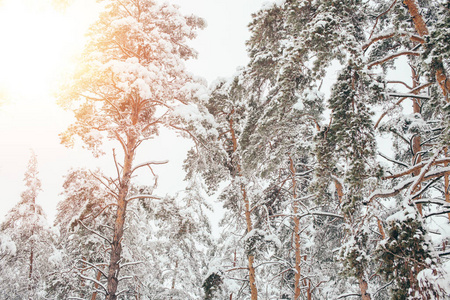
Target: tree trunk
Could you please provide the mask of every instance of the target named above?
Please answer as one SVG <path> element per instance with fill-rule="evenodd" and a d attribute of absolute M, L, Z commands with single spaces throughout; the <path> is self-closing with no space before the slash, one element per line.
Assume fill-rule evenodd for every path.
<path fill-rule="evenodd" d="M 251 300 L 257 300 L 258 296 L 257 297 L 256 276 L 254 266 L 254 255 L 248 255 L 248 260 L 249 278 L 251 294 Z M 247 231 L 250 232 L 254 229 L 253 228 L 250 211 L 250 204 L 247 197 L 246 190 L 244 186 L 241 187 L 243 193 L 243 197 L 245 205 L 245 214 L 247 226 Z"/>
<path fill-rule="evenodd" d="M 422 149 L 421 144 L 421 137 L 422 136 L 418 135 L 413 138 L 412 148 L 413 150 L 413 158 L 412 165 L 419 164 L 422 160 L 422 158 L 420 154 L 419 154 Z M 420 104 L 420 99 L 415 98 L 414 100 L 413 98 L 413 113 L 415 114 L 419 114 L 421 113 Z M 412 68 L 413 89 L 414 87 L 415 89 L 418 85 L 419 79 L 415 70 Z M 417 204 L 417 208 L 421 216 L 423 215 L 422 208 L 422 204 Z M 420 174 L 421 170 L 420 169 L 415 172 L 413 172 L 413 176 L 416 176 Z M 420 190 L 421 185 L 419 185 L 416 189 Z"/>
<path fill-rule="evenodd" d="M 290 163 L 290 170 L 292 181 L 292 192 L 294 203 L 293 201 L 293 206 L 294 218 L 293 216 L 294 224 L 294 238 L 295 260 L 295 267 L 296 275 L 295 273 L 294 292 L 294 299 L 296 300 L 300 299 L 301 287 L 301 254 L 300 231 L 300 221 L 298 215 L 298 204 L 296 200 L 297 196 L 296 191 L 296 185 L 295 170 L 293 161 L 291 157 L 289 157 Z"/>
<path fill-rule="evenodd" d="M 416 30 L 418 34 L 422 37 L 429 34 L 429 32 L 425 22 L 419 10 L 418 4 L 417 4 L 416 0 L 404 0 L 403 3 L 407 6 Z M 435 76 L 437 81 L 441 88 L 445 98 L 449 103 L 448 93 L 450 89 L 450 82 L 447 77 L 445 71 L 442 66 L 437 68 Z"/>
<path fill-rule="evenodd" d="M 450 184 L 449 175 L 447 172 L 444 176 L 444 191 L 445 199 L 447 203 L 450 203 Z M 448 156 L 448 147 L 445 147 L 444 149 L 444 153 L 447 158 Z M 444 167 L 448 167 L 448 163 L 446 163 L 445 162 Z M 449 222 L 450 220 L 450 211 L 448 214 Z"/>
<path fill-rule="evenodd" d="M 120 183 L 117 204 L 118 205 L 116 215 L 114 227 L 114 234 L 111 246 L 110 260 L 108 273 L 107 284 L 108 293 L 105 299 L 108 300 L 116 300 L 117 296 L 116 294 L 119 282 L 118 280 L 119 276 L 120 268 L 119 262 L 121 258 L 122 248 L 122 241 L 123 237 L 127 203 L 126 198 L 128 194 L 133 160 L 134 160 L 136 141 L 135 137 L 129 136 L 127 142 L 127 153 L 125 153 L 122 177 Z"/>
<path fill-rule="evenodd" d="M 99 281 L 100 281 L 101 277 L 101 273 L 99 270 L 97 273 L 96 280 Z M 91 300 L 95 300 L 97 295 L 97 291 L 95 291 L 92 295 Z M 95 283 L 94 285 L 95 289 L 98 289 L 99 285 L 98 287 L 98 283 Z"/>
<path fill-rule="evenodd" d="M 248 260 L 249 280 L 251 295 L 251 300 L 257 300 L 258 296 L 256 295 L 258 294 L 256 284 L 256 276 L 254 266 L 254 255 L 248 255 Z M 247 228 L 247 232 L 249 233 L 253 230 L 253 226 L 251 218 L 251 212 L 250 203 L 247 197 L 246 188 L 244 185 L 241 185 L 241 189 L 245 208 L 245 216 Z M 233 155 L 237 149 L 237 139 L 233 124 L 234 124 L 234 120 L 230 116 L 229 124 L 230 132 L 232 137 L 233 151 Z M 234 175 L 242 176 L 241 171 L 241 167 L 239 162 L 233 162 L 236 166 L 236 171 L 233 171 L 232 177 L 236 176 Z M 233 297 L 231 293 L 230 298 Z M 231 113 L 234 113 L 234 109 Z M 234 159 L 232 156 L 232 160 Z"/>
<path fill-rule="evenodd" d="M 29 268 L 28 283 L 29 299 L 31 300 L 32 298 L 31 296 L 33 288 L 32 283 L 33 265 L 34 257 L 33 244 L 31 244 L 31 247 L 29 261 Z"/>
<path fill-rule="evenodd" d="M 361 299 L 364 300 L 371 300 L 370 294 L 367 293 L 368 288 L 368 284 L 364 279 L 360 278 L 359 278 L 359 284 L 361 292 Z"/>

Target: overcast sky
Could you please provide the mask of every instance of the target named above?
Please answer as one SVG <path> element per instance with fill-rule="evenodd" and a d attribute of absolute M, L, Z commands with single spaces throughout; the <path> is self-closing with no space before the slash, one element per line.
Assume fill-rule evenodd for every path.
<path fill-rule="evenodd" d="M 31 148 L 37 154 L 41 181 L 43 190 L 37 200 L 45 209 L 52 222 L 54 216 L 56 204 L 60 199 L 59 194 L 62 190 L 63 175 L 72 167 L 86 166 L 90 168 L 100 167 L 112 170 L 110 155 L 97 160 L 93 159 L 90 153 L 84 150 L 79 146 L 75 149 L 67 149 L 59 144 L 58 134 L 63 131 L 71 121 L 71 114 L 63 111 L 57 106 L 46 82 L 51 81 L 53 89 L 60 78 L 59 69 L 65 62 L 67 53 L 64 49 L 78 49 L 85 27 L 72 25 L 94 19 L 95 13 L 92 4 L 95 0 L 75 0 L 75 7 L 64 16 L 57 15 L 49 10 L 47 5 L 37 5 L 38 1 L 20 0 L 3 0 L 0 5 L 0 36 L 2 43 L 0 56 L 0 92 L 15 87 L 6 99 L 8 103 L 0 108 L 0 221 L 10 208 L 20 200 L 20 194 L 24 190 L 23 179 Z M 238 67 L 246 64 L 248 59 L 245 49 L 245 42 L 249 36 L 247 25 L 251 20 L 251 14 L 257 11 L 266 0 L 170 0 L 179 5 L 184 13 L 197 15 L 204 18 L 208 25 L 191 44 L 199 53 L 198 60 L 189 62 L 188 67 L 192 72 L 205 78 L 210 82 L 218 77 L 231 77 Z M 173 194 L 183 188 L 181 181 L 184 173 L 175 171 L 180 169 L 183 158 L 183 153 L 189 147 L 184 143 L 172 139 L 164 142 L 158 140 L 139 153 L 136 161 L 154 159 L 170 159 L 169 165 L 159 167 L 160 178 L 159 195 Z M 63 23 L 67 19 L 74 19 L 70 24 Z"/>

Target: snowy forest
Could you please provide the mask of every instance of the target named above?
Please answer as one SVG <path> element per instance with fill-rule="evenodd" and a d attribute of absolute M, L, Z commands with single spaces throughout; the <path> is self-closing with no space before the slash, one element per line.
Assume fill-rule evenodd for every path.
<path fill-rule="evenodd" d="M 66 172 L 54 222 L 50 224 L 38 199 L 41 188 L 38 157 L 32 153 L 25 173 L 23 194 L 0 224 L 0 299 L 175 299 L 292 299 L 450 299 L 450 0 L 271 0 L 254 13 L 248 27 L 251 35 L 245 44 L 250 61 L 230 78 L 219 78 L 210 84 L 186 69 L 185 62 L 198 56 L 190 43 L 209 21 L 195 15 L 184 15 L 177 5 L 155 0 L 99 0 L 102 11 L 87 33 L 87 42 L 76 69 L 58 91 L 58 104 L 74 115 L 74 121 L 59 137 L 65 146 L 83 145 L 95 157 L 102 156 L 112 144 L 109 160 L 115 175 L 98 168 L 74 168 Z M 140 162 L 144 146 L 169 129 L 193 145 L 184 159 L 185 191 L 167 196 L 158 195 L 158 171 L 168 162 L 150 157 Z M 218 235 L 211 232 L 213 199 L 219 201 L 223 211 Z M 58 6 L 69 6 L 71 1 L 54 1 Z"/>

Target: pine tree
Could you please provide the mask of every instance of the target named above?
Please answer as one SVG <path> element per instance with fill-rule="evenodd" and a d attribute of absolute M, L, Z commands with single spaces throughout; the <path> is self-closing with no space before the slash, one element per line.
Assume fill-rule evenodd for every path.
<path fill-rule="evenodd" d="M 36 155 L 33 153 L 28 164 L 24 179 L 26 189 L 22 194 L 21 199 L 7 214 L 4 221 L 0 227 L 1 233 L 4 237 L 2 240 L 2 245 L 5 249 L 0 262 L 2 273 L 0 277 L 0 286 L 2 286 L 0 293 L 1 297 L 5 299 L 44 299 L 45 293 L 45 278 L 51 271 L 49 261 L 53 252 L 53 242 L 55 235 L 47 223 L 46 217 L 42 208 L 36 201 L 38 195 L 41 190 L 41 183 L 38 177 L 37 160 Z"/>
<path fill-rule="evenodd" d="M 117 299 L 121 267 L 122 249 L 122 241 L 128 204 L 139 197 L 129 195 L 132 173 L 137 169 L 161 162 L 149 162 L 135 165 L 134 159 L 139 145 L 157 135 L 161 126 L 180 128 L 179 120 L 171 113 L 176 112 L 174 106 L 188 103 L 190 99 L 190 90 L 187 85 L 196 81 L 184 69 L 183 60 L 195 57 L 195 52 L 186 44 L 187 40 L 195 37 L 195 29 L 204 26 L 203 20 L 193 16 L 187 17 L 181 15 L 177 8 L 169 4 L 158 5 L 155 1 L 123 1 L 103 0 L 104 10 L 98 22 L 92 26 L 80 69 L 74 79 L 65 89 L 66 93 L 60 97 L 64 99 L 63 105 L 75 111 L 76 121 L 62 137 L 62 141 L 69 145 L 73 142 L 73 136 L 78 135 L 89 149 L 96 155 L 102 154 L 101 144 L 104 137 L 120 144 L 123 155 L 123 163 L 119 164 L 114 156 L 117 173 L 117 178 L 113 180 L 116 187 L 111 193 L 115 199 L 114 232 L 110 240 L 111 246 L 105 289 L 106 299 Z M 141 198 L 153 198 L 150 194 Z"/>

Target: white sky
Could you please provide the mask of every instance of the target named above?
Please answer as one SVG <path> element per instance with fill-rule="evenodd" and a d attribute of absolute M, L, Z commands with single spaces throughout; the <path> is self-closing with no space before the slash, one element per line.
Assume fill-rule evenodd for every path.
<path fill-rule="evenodd" d="M 80 50 L 83 38 L 83 33 L 89 22 L 95 19 L 94 0 L 75 0 L 75 4 L 64 16 L 50 9 L 47 0 L 0 0 L 0 39 L 2 43 L 0 50 L 0 96 L 5 93 L 7 102 L 0 107 L 0 221 L 13 205 L 20 200 L 20 193 L 24 190 L 23 179 L 31 148 L 37 154 L 41 181 L 43 190 L 37 200 L 45 209 L 51 222 L 55 213 L 56 204 L 60 199 L 59 194 L 62 190 L 63 175 L 72 167 L 86 166 L 90 168 L 103 167 L 112 172 L 111 155 L 106 156 L 98 160 L 93 159 L 90 153 L 78 147 L 73 150 L 60 145 L 58 136 L 71 122 L 71 114 L 60 109 L 56 104 L 52 92 L 64 76 L 61 72 L 65 67 L 70 67 L 70 58 Z M 247 25 L 251 19 L 251 13 L 257 11 L 266 0 L 170 0 L 181 6 L 183 12 L 197 15 L 206 19 L 208 26 L 192 44 L 199 53 L 199 59 L 188 63 L 188 68 L 194 73 L 205 78 L 210 82 L 218 77 L 229 77 L 235 72 L 236 68 L 247 63 L 248 58 L 245 49 L 245 41 L 249 36 Z M 169 165 L 157 167 L 160 178 L 159 195 L 172 194 L 182 189 L 183 172 L 179 172 L 184 153 L 188 147 L 173 138 L 168 141 L 157 140 L 140 152 L 136 162 L 147 160 L 170 159 Z"/>

